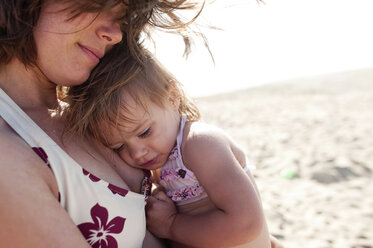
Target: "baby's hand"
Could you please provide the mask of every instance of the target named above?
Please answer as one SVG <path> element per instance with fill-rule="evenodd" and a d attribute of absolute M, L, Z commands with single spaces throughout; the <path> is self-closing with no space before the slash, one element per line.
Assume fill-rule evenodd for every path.
<path fill-rule="evenodd" d="M 153 196 L 157 194 L 161 191 L 165 191 L 164 187 L 160 185 L 153 184 L 152 191 L 151 193 Z"/>
<path fill-rule="evenodd" d="M 177 213 L 176 207 L 170 198 L 162 191 L 159 191 L 151 196 L 149 196 L 146 207 L 147 219 L 147 229 L 151 232 L 156 236 L 160 238 L 170 238 L 171 234 L 171 227 L 176 217 Z"/>

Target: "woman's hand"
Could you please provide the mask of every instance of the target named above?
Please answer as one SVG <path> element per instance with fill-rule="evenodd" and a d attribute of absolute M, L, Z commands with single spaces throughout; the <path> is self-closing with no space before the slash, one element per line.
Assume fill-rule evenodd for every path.
<path fill-rule="evenodd" d="M 177 215 L 177 211 L 175 206 L 171 199 L 162 191 L 158 191 L 148 198 L 146 207 L 147 223 L 147 229 L 151 232 L 156 236 L 160 238 L 170 238 L 171 234 L 171 227 Z"/>

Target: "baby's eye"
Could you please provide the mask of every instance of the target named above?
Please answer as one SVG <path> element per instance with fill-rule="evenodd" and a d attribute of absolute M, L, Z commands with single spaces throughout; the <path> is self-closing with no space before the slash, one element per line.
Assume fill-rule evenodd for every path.
<path fill-rule="evenodd" d="M 140 138 L 145 138 L 149 136 L 151 132 L 151 128 L 150 127 L 148 128 L 139 135 Z"/>
<path fill-rule="evenodd" d="M 114 148 L 111 149 L 115 152 L 118 153 L 122 151 L 125 147 L 125 146 L 126 145 L 122 144 L 118 147 Z"/>

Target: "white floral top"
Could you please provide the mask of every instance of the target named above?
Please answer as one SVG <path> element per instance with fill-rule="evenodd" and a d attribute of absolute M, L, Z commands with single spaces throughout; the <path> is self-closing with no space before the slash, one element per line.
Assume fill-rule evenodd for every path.
<path fill-rule="evenodd" d="M 143 240 L 145 236 L 146 227 L 145 210 L 145 195 L 132 192 L 126 189 L 115 186 L 99 178 L 85 170 L 64 151 L 11 100 L 1 88 L 0 91 L 0 115 L 30 146 L 44 161 L 51 169 L 54 174 L 58 185 L 59 193 L 59 201 L 62 206 L 67 212 L 79 229 L 89 244 L 93 247 L 118 248 L 118 247 L 137 248 L 142 247 Z M 144 182 L 150 181 L 145 178 Z"/>

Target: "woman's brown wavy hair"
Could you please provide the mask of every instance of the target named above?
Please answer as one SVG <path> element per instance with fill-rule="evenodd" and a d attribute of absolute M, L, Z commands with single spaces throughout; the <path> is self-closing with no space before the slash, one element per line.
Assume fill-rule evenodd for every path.
<path fill-rule="evenodd" d="M 199 4 L 185 0 L 59 0 L 61 2 L 69 3 L 68 8 L 71 14 L 71 18 L 75 18 L 84 12 L 98 12 L 103 11 L 119 4 L 125 4 L 127 7 L 127 11 L 120 19 L 122 29 L 125 34 L 125 41 L 135 57 L 139 58 L 142 52 L 140 38 L 142 31 L 146 35 L 150 35 L 151 27 L 177 32 L 183 36 L 186 46 L 186 51 L 189 51 L 189 38 L 184 32 L 187 28 L 188 24 L 194 20 L 199 14 L 203 7 L 198 10 L 195 17 L 188 21 L 184 21 L 175 14 L 176 10 L 195 8 Z M 41 9 L 44 2 L 57 0 L 2 0 L 0 3 L 0 66 L 9 63 L 12 58 L 16 58 L 26 65 L 35 65 L 37 57 L 36 49 L 33 32 L 39 18 Z"/>
<path fill-rule="evenodd" d="M 66 119 L 66 130 L 69 134 L 76 135 L 82 135 L 86 137 L 97 139 L 105 144 L 107 135 L 103 129 L 102 125 L 118 127 L 118 120 L 132 121 L 126 114 L 131 111 L 127 106 L 125 99 L 123 99 L 123 91 L 129 94 L 135 102 L 146 110 L 149 104 L 156 104 L 162 108 L 166 102 L 176 98 L 179 102 L 179 114 L 187 116 L 188 120 L 192 121 L 196 121 L 200 119 L 200 114 L 198 109 L 191 100 L 184 93 L 181 85 L 170 72 L 168 72 L 152 54 L 148 53 L 144 50 L 143 56 L 140 61 L 131 54 L 127 46 L 120 45 L 116 47 L 116 53 L 121 55 L 122 60 L 117 62 L 116 66 L 109 71 L 101 69 L 99 65 L 92 73 L 89 79 L 82 85 L 71 87 L 69 91 L 68 96 L 65 100 L 69 103 L 67 110 L 64 115 Z"/>
<path fill-rule="evenodd" d="M 74 18 L 85 12 L 100 12 L 111 8 L 119 4 L 125 4 L 127 11 L 119 19 L 124 35 L 122 41 L 114 46 L 103 58 L 92 72 L 90 77 L 82 87 L 89 85 L 96 88 L 96 91 L 87 91 L 78 99 L 75 90 L 81 88 L 71 89 L 64 87 L 56 87 L 59 98 L 71 105 L 63 110 L 67 120 L 66 131 L 84 135 L 86 131 L 91 131 L 94 136 L 98 136 L 95 128 L 87 129 L 86 123 L 96 123 L 87 118 L 103 118 L 99 115 L 91 115 L 94 109 L 103 110 L 103 117 L 111 120 L 118 108 L 119 98 L 118 88 L 135 77 L 147 57 L 143 50 L 141 34 L 150 37 L 153 28 L 179 33 L 184 38 L 185 50 L 187 54 L 190 48 L 189 24 L 195 20 L 201 12 L 206 0 L 150 0 L 58 0 L 69 3 L 67 10 L 71 12 L 71 18 Z M 10 62 L 13 58 L 17 58 L 26 66 L 36 66 L 37 55 L 33 32 L 38 21 L 43 4 L 47 1 L 58 1 L 56 0 L 6 0 L 0 2 L 0 67 Z M 184 20 L 177 15 L 177 10 L 195 9 L 195 16 L 189 20 Z M 105 109 L 110 109 L 107 115 Z"/>

